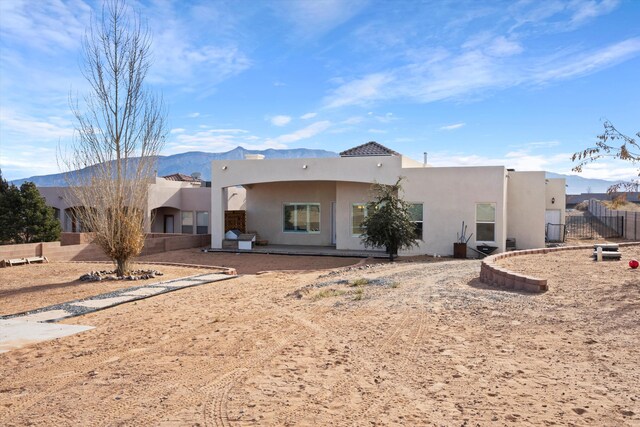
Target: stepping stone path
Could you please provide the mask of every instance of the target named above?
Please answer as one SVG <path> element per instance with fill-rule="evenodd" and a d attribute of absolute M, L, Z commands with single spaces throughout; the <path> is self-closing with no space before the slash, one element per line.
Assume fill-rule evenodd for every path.
<path fill-rule="evenodd" d="M 22 347 L 28 344 L 63 337 L 94 328 L 90 326 L 57 324 L 52 323 L 64 319 L 79 316 L 118 305 L 190 287 L 198 286 L 219 281 L 232 279 L 238 276 L 219 273 L 207 273 L 201 275 L 127 288 L 86 298 L 53 305 L 22 313 L 0 316 L 0 353 Z"/>

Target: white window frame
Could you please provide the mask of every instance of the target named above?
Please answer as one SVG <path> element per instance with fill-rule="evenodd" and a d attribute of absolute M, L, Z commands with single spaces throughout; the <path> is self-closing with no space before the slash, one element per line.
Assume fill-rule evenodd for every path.
<path fill-rule="evenodd" d="M 181 234 L 194 234 L 195 230 L 196 230 L 195 221 L 195 216 L 193 212 L 194 211 L 188 211 L 182 210 L 184 211 L 180 211 L 180 230 Z M 190 219 L 191 224 L 185 224 L 185 214 L 190 215 L 191 219 L 191 221 Z M 184 227 L 191 227 L 191 232 L 189 233 L 185 233 L 184 231 Z"/>
<path fill-rule="evenodd" d="M 364 217 L 363 219 L 367 217 L 368 215 L 368 210 L 367 203 L 365 202 L 363 203 L 352 203 L 351 205 L 350 216 L 350 224 L 351 236 L 354 237 L 360 237 L 362 233 L 356 234 L 358 233 L 353 233 L 354 225 L 354 207 L 359 206 L 363 206 L 364 208 Z M 361 226 L 360 227 L 363 231 L 364 233 L 365 228 Z"/>
<path fill-rule="evenodd" d="M 476 202 L 475 207 L 475 226 L 476 243 L 495 243 L 497 229 L 496 224 L 497 224 L 496 220 L 497 214 L 497 204 L 494 202 Z M 480 240 L 477 231 L 477 224 L 494 224 L 494 233 L 493 240 Z M 492 205 L 494 209 L 494 217 L 493 221 L 478 221 L 478 205 Z"/>
<path fill-rule="evenodd" d="M 196 211 L 195 220 L 195 230 L 196 234 L 209 234 L 209 211 Z M 201 217 L 206 217 L 206 223 L 201 225 L 199 221 Z M 206 227 L 206 232 L 204 233 L 200 233 L 199 230 L 200 227 Z"/>
<path fill-rule="evenodd" d="M 321 234 L 321 203 L 317 202 L 287 202 L 283 203 L 282 210 L 282 221 L 281 221 L 283 233 L 300 234 Z M 310 224 L 310 206 L 318 206 L 318 231 L 305 230 L 307 231 L 297 230 L 285 230 L 285 208 L 288 206 L 299 206 L 303 205 L 307 206 L 306 212 L 307 214 L 307 224 Z M 297 213 L 294 222 L 294 228 L 297 227 Z M 297 209 L 294 211 L 297 212 Z"/>
<path fill-rule="evenodd" d="M 422 219 L 418 221 L 410 221 L 413 223 L 418 223 L 422 224 L 422 226 L 421 235 L 416 239 L 419 240 L 424 241 L 424 202 L 406 202 L 410 205 L 422 205 Z"/>

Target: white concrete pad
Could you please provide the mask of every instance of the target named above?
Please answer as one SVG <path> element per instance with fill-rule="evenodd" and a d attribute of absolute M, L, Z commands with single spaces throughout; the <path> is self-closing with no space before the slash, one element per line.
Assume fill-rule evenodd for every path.
<path fill-rule="evenodd" d="M 70 304 L 71 305 L 90 308 L 102 308 L 107 307 L 127 301 L 133 300 L 135 298 L 132 296 L 118 296 L 120 297 L 105 298 L 103 299 L 87 300 Z"/>
<path fill-rule="evenodd" d="M 152 295 L 157 294 L 166 290 L 166 288 L 160 287 L 147 287 L 143 288 L 140 288 L 136 290 L 125 292 L 120 295 L 144 296 L 148 296 Z"/>
<path fill-rule="evenodd" d="M 18 319 L 22 321 L 33 322 L 42 322 L 52 320 L 60 319 L 72 316 L 73 314 L 64 310 L 58 309 L 60 310 L 54 310 L 46 311 L 29 315 L 19 317 Z"/>
<path fill-rule="evenodd" d="M 42 323 L 30 321 L 24 321 L 19 318 L 11 318 L 13 319 L 0 320 L 0 353 L 23 347 L 27 345 L 39 342 L 64 337 L 95 328 L 91 326 L 72 325 L 49 323 Z"/>
<path fill-rule="evenodd" d="M 210 273 L 212 274 L 201 275 L 203 276 L 198 276 L 197 280 L 208 281 L 215 281 L 225 279 L 230 277 L 229 275 L 218 273 Z"/>
<path fill-rule="evenodd" d="M 176 287 L 180 287 L 193 286 L 204 282 L 207 280 L 203 280 L 197 279 L 199 280 L 179 280 L 172 282 L 163 282 L 162 284 L 165 286 Z"/>

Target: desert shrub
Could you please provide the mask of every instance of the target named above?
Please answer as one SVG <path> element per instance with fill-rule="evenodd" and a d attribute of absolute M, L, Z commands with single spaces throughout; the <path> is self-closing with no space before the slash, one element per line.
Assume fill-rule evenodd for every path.
<path fill-rule="evenodd" d="M 578 203 L 575 207 L 575 209 L 581 211 L 587 211 L 589 203 L 588 201 L 584 201 L 580 203 Z"/>

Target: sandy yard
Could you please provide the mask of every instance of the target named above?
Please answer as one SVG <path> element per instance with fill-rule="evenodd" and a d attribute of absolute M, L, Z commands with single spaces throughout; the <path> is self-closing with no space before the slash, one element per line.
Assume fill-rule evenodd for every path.
<path fill-rule="evenodd" d="M 549 292 L 534 295 L 490 289 L 478 282 L 479 261 L 381 264 L 310 273 L 275 273 L 246 276 L 154 297 L 64 321 L 68 323 L 96 326 L 94 330 L 0 354 L 0 425 L 207 425 L 640 425 L 640 325 L 640 271 L 625 266 L 630 257 L 640 258 L 640 246 L 623 248 L 623 262 L 593 263 L 589 250 L 510 258 L 503 264 L 525 273 L 549 278 Z"/>

